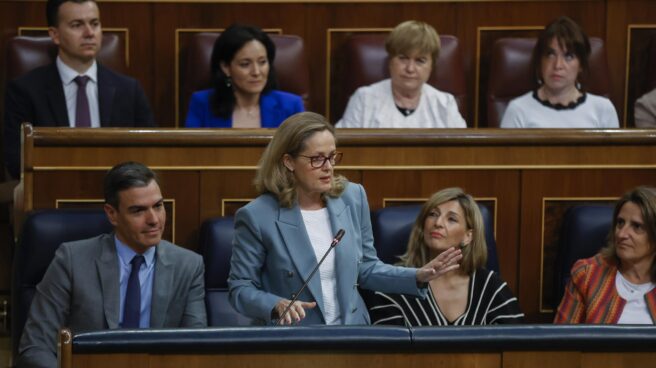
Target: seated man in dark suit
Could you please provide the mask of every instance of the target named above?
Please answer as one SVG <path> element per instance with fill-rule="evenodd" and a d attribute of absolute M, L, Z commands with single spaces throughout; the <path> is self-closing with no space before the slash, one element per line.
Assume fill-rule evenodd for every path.
<path fill-rule="evenodd" d="M 155 173 L 140 163 L 128 162 L 116 166 L 107 173 L 104 184 L 105 211 L 115 230 L 113 234 L 105 234 L 89 239 L 62 244 L 37 288 L 20 342 L 18 366 L 57 367 L 56 351 L 58 330 L 65 325 L 75 332 L 122 328 L 206 327 L 207 323 L 204 299 L 204 264 L 199 255 L 161 239 L 165 225 L 166 215 L 162 196 Z"/>
<path fill-rule="evenodd" d="M 53 41 L 59 48 L 57 62 L 36 69 L 10 82 L 6 90 L 5 109 L 4 155 L 8 172 L 15 178 L 19 177 L 20 165 L 20 125 L 24 122 L 29 122 L 36 126 L 101 127 L 120 127 L 153 126 L 153 118 L 148 101 L 139 83 L 134 79 L 109 70 L 95 61 L 102 42 L 102 32 L 98 6 L 94 0 L 48 0 L 46 7 L 49 34 Z"/>

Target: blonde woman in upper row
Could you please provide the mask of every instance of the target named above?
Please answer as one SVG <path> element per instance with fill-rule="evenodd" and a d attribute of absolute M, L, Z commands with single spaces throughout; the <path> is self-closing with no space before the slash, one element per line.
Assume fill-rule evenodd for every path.
<path fill-rule="evenodd" d="M 532 54 L 532 65 L 538 85 L 536 89 L 512 100 L 502 118 L 501 128 L 619 128 L 618 114 L 609 99 L 586 92 L 580 81 L 581 75 L 589 70 L 588 60 L 591 50 L 589 39 L 578 24 L 568 17 L 562 16 L 550 23 L 540 35 Z"/>
<path fill-rule="evenodd" d="M 427 83 L 440 51 L 440 40 L 437 33 L 433 27 L 423 22 L 411 20 L 397 25 L 386 40 L 385 46 L 388 54 L 390 78 L 358 89 L 350 99 L 342 119 L 335 126 L 339 128 L 466 128 L 466 124 L 459 112 L 457 103 L 453 95 L 436 89 Z"/>

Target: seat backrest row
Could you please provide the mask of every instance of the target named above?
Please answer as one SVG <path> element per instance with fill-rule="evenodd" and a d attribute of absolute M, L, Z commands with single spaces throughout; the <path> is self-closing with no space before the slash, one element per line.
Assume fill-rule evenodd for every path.
<path fill-rule="evenodd" d="M 505 38 L 496 41 L 493 47 L 487 92 L 488 126 L 497 127 L 510 100 L 533 89 L 535 79 L 530 68 L 531 53 L 536 40 L 532 38 Z M 344 44 L 343 61 L 344 68 L 340 72 L 338 91 L 334 92 L 337 116 L 331 117 L 336 121 L 341 117 L 349 98 L 358 87 L 365 86 L 389 77 L 388 60 L 384 45 L 387 34 L 381 33 L 351 35 Z M 179 97 L 180 121 L 184 121 L 187 104 L 193 91 L 211 88 L 210 74 L 211 70 L 210 60 L 214 42 L 220 33 L 205 32 L 193 35 L 180 55 Z M 300 95 L 308 108 L 310 99 L 310 74 L 302 38 L 297 36 L 272 34 L 271 39 L 277 47 L 275 65 L 280 89 Z M 462 116 L 466 116 L 468 102 L 464 64 L 460 43 L 455 36 L 441 35 L 441 52 L 428 83 L 455 96 Z M 7 49 L 7 80 L 12 79 L 34 68 L 53 62 L 58 49 L 48 37 L 36 37 L 18 36 L 9 41 Z M 587 78 L 590 92 L 607 96 L 610 90 L 609 75 L 603 39 L 591 38 L 592 52 L 590 59 L 590 72 Z M 111 68 L 124 73 L 128 68 L 124 39 L 115 34 L 107 33 L 103 38 L 103 43 L 98 59 Z"/>

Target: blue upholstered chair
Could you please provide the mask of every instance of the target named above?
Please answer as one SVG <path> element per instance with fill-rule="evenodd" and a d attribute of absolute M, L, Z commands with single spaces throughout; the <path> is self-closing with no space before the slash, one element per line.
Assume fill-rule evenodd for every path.
<path fill-rule="evenodd" d="M 405 253 L 410 233 L 414 223 L 421 209 L 421 205 L 409 205 L 407 206 L 397 206 L 389 207 L 373 211 L 372 216 L 372 224 L 374 240 L 374 245 L 377 251 L 378 256 L 384 263 L 394 264 L 399 261 L 399 256 Z M 499 273 L 499 268 L 494 235 L 494 219 L 488 208 L 484 204 L 478 203 L 480 209 L 485 227 L 485 236 L 488 249 L 488 258 L 486 267 Z"/>
<path fill-rule="evenodd" d="M 238 313 L 229 303 L 227 281 L 230 269 L 230 262 L 234 229 L 234 221 L 232 216 L 212 218 L 207 220 L 202 224 L 199 239 L 199 250 L 203 257 L 205 265 L 206 308 L 209 326 L 238 326 L 251 324 L 251 319 Z"/>
<path fill-rule="evenodd" d="M 32 212 L 26 218 L 14 257 L 12 275 L 12 287 L 11 332 L 13 353 L 16 357 L 18 345 L 27 317 L 30 306 L 35 293 L 35 287 L 42 279 L 58 248 L 62 243 L 90 238 L 105 233 L 114 231 L 103 210 L 91 209 L 51 209 Z"/>
<path fill-rule="evenodd" d="M 556 261 L 554 269 L 554 307 L 557 307 L 564 293 L 565 287 L 570 277 L 570 272 L 573 265 L 577 260 L 592 257 L 606 244 L 608 235 L 611 228 L 614 205 L 585 205 L 575 206 L 568 209 L 563 217 Z"/>

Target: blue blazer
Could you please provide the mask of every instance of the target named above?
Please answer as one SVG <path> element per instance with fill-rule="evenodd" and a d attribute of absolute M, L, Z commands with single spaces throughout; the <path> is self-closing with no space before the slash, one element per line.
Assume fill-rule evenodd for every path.
<path fill-rule="evenodd" d="M 262 323 L 271 323 L 271 311 L 281 298 L 292 299 L 292 294 L 297 292 L 318 262 L 316 258 L 298 205 L 288 208 L 280 208 L 276 196 L 265 193 L 237 211 L 235 218 L 235 231 L 230 272 L 228 280 L 230 302 L 237 311 Z M 340 198 L 327 198 L 327 206 L 333 234 L 342 228 L 346 232 L 340 244 L 334 249 L 338 300 L 343 324 L 369 324 L 370 320 L 366 306 L 358 290 L 358 286 L 365 289 L 424 296 L 427 289 L 418 289 L 416 281 L 416 269 L 386 265 L 378 259 L 374 248 L 369 209 L 365 191 L 360 184 L 348 183 Z M 308 286 L 299 297 L 300 301 L 317 302 L 317 306 L 306 311 L 306 318 L 301 321 L 302 325 L 325 324 L 321 282 L 318 272 L 310 281 Z"/>
<path fill-rule="evenodd" d="M 261 96 L 260 101 L 261 126 L 264 128 L 276 128 L 288 117 L 296 113 L 304 111 L 304 106 L 301 97 L 290 93 L 274 90 L 266 94 Z M 211 98 L 214 93 L 213 89 L 199 91 L 194 93 L 191 98 L 185 124 L 186 127 L 195 128 L 201 127 L 206 128 L 228 128 L 232 127 L 232 117 L 225 119 L 215 116 L 211 107 Z"/>

